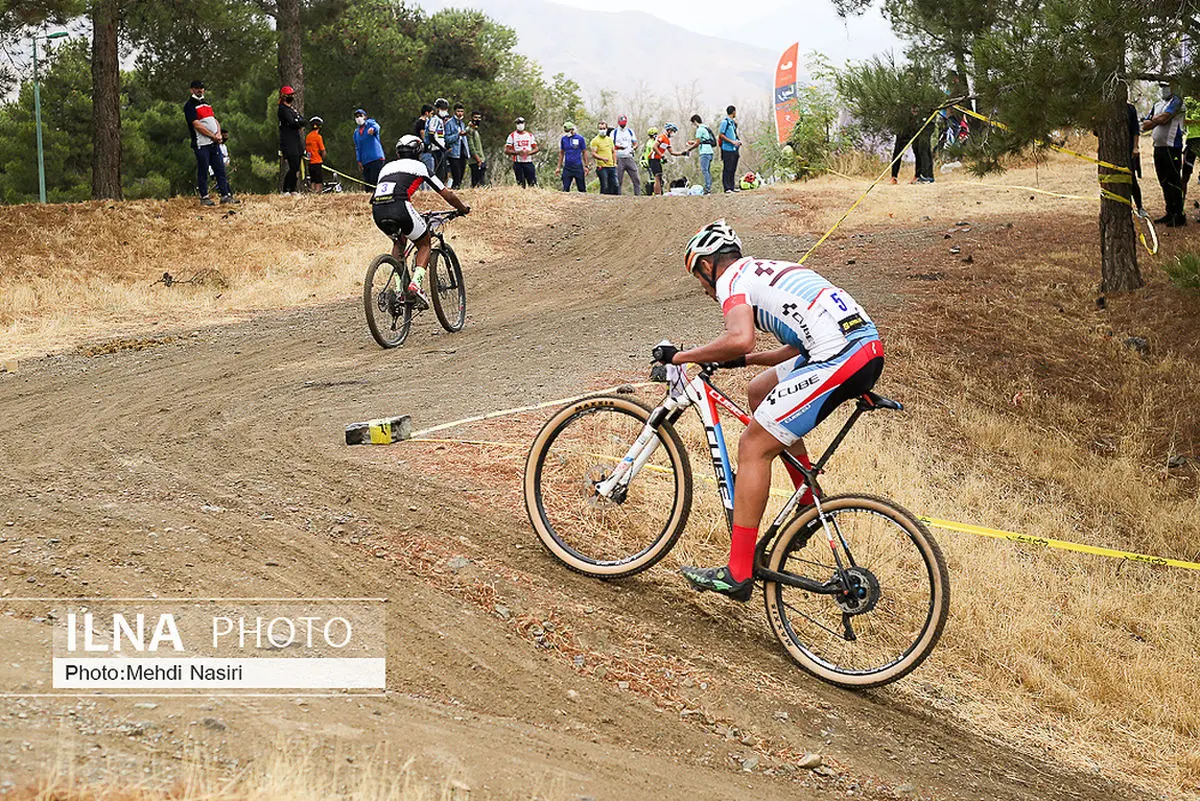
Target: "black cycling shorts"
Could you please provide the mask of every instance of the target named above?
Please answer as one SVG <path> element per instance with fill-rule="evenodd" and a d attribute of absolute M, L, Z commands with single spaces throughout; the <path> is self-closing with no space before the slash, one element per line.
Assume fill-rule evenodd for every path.
<path fill-rule="evenodd" d="M 649 171 L 652 176 L 662 176 L 662 163 L 661 159 L 649 159 L 648 164 Z"/>
<path fill-rule="evenodd" d="M 388 202 L 373 205 L 372 210 L 374 221 L 381 231 L 391 237 L 401 235 L 414 242 L 426 233 L 427 227 L 425 220 L 406 199 L 396 199 Z"/>

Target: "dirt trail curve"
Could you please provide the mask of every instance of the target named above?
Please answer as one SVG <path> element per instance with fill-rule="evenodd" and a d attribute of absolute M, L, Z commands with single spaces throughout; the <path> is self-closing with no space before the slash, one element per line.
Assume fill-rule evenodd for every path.
<path fill-rule="evenodd" d="M 25 775 L 65 740 L 87 772 L 130 770 L 152 754 L 167 765 L 184 750 L 187 722 L 215 716 L 226 729 L 189 729 L 220 765 L 245 764 L 282 735 L 324 754 L 361 755 L 385 741 L 399 754 L 417 754 L 423 774 L 463 778 L 481 795 L 616 799 L 818 798 L 837 795 L 963 799 L 1131 799 L 1144 797 L 1127 787 L 1063 770 L 1043 756 L 1015 752 L 884 693 L 850 694 L 828 688 L 787 665 L 766 629 L 757 600 L 746 613 L 725 614 L 725 606 L 667 601 L 644 579 L 610 586 L 574 577 L 540 553 L 528 528 L 480 510 L 451 476 L 429 475 L 400 449 L 349 449 L 340 442 L 344 423 L 407 411 L 422 425 L 579 391 L 600 373 L 642 376 L 647 346 L 663 335 L 705 337 L 717 329 L 715 309 L 679 278 L 680 245 L 718 206 L 718 202 L 643 201 L 618 206 L 596 197 L 525 245 L 522 260 L 501 269 L 468 264 L 471 315 L 461 335 L 437 335 L 431 314 L 420 317 L 405 348 L 383 353 L 368 340 L 357 299 L 313 309 L 264 314 L 246 323 L 187 332 L 159 347 L 88 357 L 72 352 L 23 363 L 18 375 L 0 376 L 0 501 L 7 575 L 0 584 L 3 595 L 298 595 L 390 597 L 387 699 L 174 699 L 151 711 L 134 711 L 131 700 L 35 699 L 16 703 L 24 716 L 0 715 L 0 774 Z M 679 685 L 699 713 L 682 718 L 544 648 L 519 623 L 549 614 L 586 648 L 620 650 L 632 636 L 642 641 L 642 658 L 711 678 Z M 0 617 L 6 648 L 0 679 L 46 657 L 39 623 Z M 787 769 L 782 749 L 821 751 L 839 767 L 831 777 Z M 744 195 L 719 206 L 750 226 L 779 209 Z M 798 248 L 797 240 L 749 233 L 749 247 Z M 121 728 L 132 719 L 161 734 L 152 748 Z M 467 553 L 473 564 L 460 574 L 444 567 L 448 554 Z M 487 588 L 512 609 L 513 621 L 493 613 Z M 763 743 L 761 767 L 753 768 L 753 742 Z"/>

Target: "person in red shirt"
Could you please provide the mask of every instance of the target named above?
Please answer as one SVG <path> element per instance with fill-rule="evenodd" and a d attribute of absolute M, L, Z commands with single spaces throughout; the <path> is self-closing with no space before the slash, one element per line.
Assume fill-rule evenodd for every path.
<path fill-rule="evenodd" d="M 648 161 L 651 174 L 654 182 L 653 193 L 660 196 L 663 194 L 663 177 L 662 164 L 667 153 L 677 156 L 683 156 L 686 152 L 678 152 L 673 149 L 671 142 L 671 136 L 678 131 L 678 127 L 673 123 L 666 123 L 663 130 L 655 140 L 653 150 Z"/>
<path fill-rule="evenodd" d="M 326 151 L 320 129 L 323 124 L 323 118 L 314 115 L 309 122 L 311 129 L 305 140 L 305 149 L 309 164 L 309 172 L 310 184 L 314 192 L 321 193 L 323 189 L 323 163 Z"/>

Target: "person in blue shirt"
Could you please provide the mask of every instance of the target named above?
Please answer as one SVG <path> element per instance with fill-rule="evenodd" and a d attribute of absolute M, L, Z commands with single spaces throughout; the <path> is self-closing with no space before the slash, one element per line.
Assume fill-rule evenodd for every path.
<path fill-rule="evenodd" d="M 467 136 L 468 128 L 465 118 L 465 106 L 461 103 L 456 103 L 454 107 L 454 114 L 445 122 L 445 140 L 448 156 L 452 188 L 460 188 L 463 183 L 467 162 L 471 155 L 469 148 Z"/>
<path fill-rule="evenodd" d="M 735 106 L 729 105 L 726 110 L 727 116 L 720 122 L 718 137 L 723 165 L 722 174 L 722 184 L 725 192 L 739 191 L 737 183 L 737 169 L 740 148 L 742 143 L 738 135 Z"/>
<path fill-rule="evenodd" d="M 564 125 L 564 134 L 560 142 L 560 153 L 557 171 L 562 177 L 562 191 L 569 191 L 573 180 L 576 184 L 579 192 L 586 192 L 585 183 L 585 178 L 588 167 L 587 160 L 588 144 L 584 137 L 577 133 L 575 124 L 567 121 Z"/>
<path fill-rule="evenodd" d="M 368 191 L 372 191 L 377 183 L 379 173 L 385 162 L 383 149 L 380 140 L 380 127 L 377 121 L 368 117 L 365 109 L 357 108 L 354 113 L 356 127 L 353 135 L 357 162 Z"/>

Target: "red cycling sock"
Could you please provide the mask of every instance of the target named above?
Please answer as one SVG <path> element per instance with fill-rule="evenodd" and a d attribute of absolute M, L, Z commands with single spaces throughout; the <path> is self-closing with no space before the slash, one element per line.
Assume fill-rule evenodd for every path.
<path fill-rule="evenodd" d="M 789 463 L 785 461 L 784 465 L 793 483 L 794 487 L 798 489 L 805 481 L 803 474 L 796 468 Z M 813 499 L 811 488 L 806 488 L 800 499 L 801 506 L 812 505 Z M 811 469 L 812 465 L 809 456 L 806 454 L 795 458 L 807 469 Z"/>
<path fill-rule="evenodd" d="M 731 577 L 736 581 L 743 581 L 751 577 L 753 568 L 754 549 L 758 539 L 758 529 L 733 525 L 730 554 L 728 565 Z"/>

